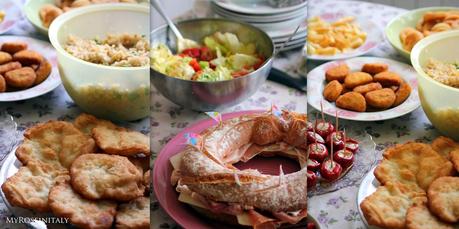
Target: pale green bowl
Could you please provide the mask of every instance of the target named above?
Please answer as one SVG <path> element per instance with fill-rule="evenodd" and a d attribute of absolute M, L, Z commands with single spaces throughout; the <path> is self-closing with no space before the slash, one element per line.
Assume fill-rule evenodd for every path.
<path fill-rule="evenodd" d="M 39 11 L 42 6 L 46 4 L 54 4 L 55 0 L 28 0 L 25 4 L 23 9 L 27 18 L 32 25 L 42 34 L 47 36 L 48 34 L 48 28 L 44 27 L 41 20 L 39 16 Z"/>
<path fill-rule="evenodd" d="M 385 29 L 385 34 L 390 43 L 402 56 L 408 60 L 410 59 L 410 52 L 403 49 L 403 47 L 400 40 L 399 35 L 402 30 L 407 27 L 411 27 L 415 28 L 417 23 L 423 16 L 426 12 L 435 11 L 455 10 L 459 10 L 459 8 L 453 7 L 428 7 L 426 8 L 422 8 L 410 11 L 404 14 L 398 16 L 388 23 Z"/>

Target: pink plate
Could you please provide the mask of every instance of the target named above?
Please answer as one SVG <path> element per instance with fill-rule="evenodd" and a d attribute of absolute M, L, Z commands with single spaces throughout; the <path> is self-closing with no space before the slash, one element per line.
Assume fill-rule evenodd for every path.
<path fill-rule="evenodd" d="M 162 150 L 156 159 L 153 170 L 153 185 L 156 197 L 163 208 L 178 224 L 185 228 L 197 228 L 201 229 L 214 228 L 218 225 L 219 228 L 225 228 L 222 225 L 207 219 L 197 214 L 187 205 L 178 201 L 178 194 L 170 183 L 170 179 L 172 171 L 172 167 L 169 160 L 172 156 L 180 152 L 184 149 L 186 141 L 184 137 L 184 133 L 199 133 L 212 126 L 216 125 L 215 121 L 209 118 L 198 122 L 193 125 L 188 127 L 179 133 L 172 139 L 168 143 Z M 257 157 L 245 163 L 240 162 L 234 165 L 240 169 L 255 168 L 263 173 L 277 175 L 279 172 L 279 166 L 281 163 L 284 173 L 291 173 L 299 170 L 299 165 L 293 160 L 279 157 L 267 158 Z M 222 119 L 225 120 L 244 115 L 262 112 L 261 110 L 251 110 L 231 113 L 222 115 Z"/>

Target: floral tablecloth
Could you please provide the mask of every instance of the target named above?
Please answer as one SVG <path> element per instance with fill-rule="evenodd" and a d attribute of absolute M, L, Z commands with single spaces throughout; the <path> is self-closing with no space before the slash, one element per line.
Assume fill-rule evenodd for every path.
<path fill-rule="evenodd" d="M 64 120 L 71 121 L 82 112 L 68 95 L 62 85 L 54 90 L 42 96 L 24 101 L 12 102 L 0 102 L 0 112 L 6 112 L 13 116 L 14 120 L 18 125 L 19 134 L 17 139 L 0 139 L 0 141 L 14 141 L 19 142 L 22 138 L 22 132 L 28 127 L 38 122 L 42 122 L 50 120 Z M 48 38 L 38 33 L 32 25 L 31 25 L 24 16 L 20 21 L 16 23 L 15 27 L 4 35 L 16 35 L 32 37 L 49 42 Z M 5 229 L 12 228 L 26 228 L 26 226 L 22 224 L 6 224 L 5 218 L 13 215 L 6 207 L 1 198 L 0 199 L 0 228 Z M 146 134 L 150 131 L 149 124 L 149 119 L 146 118 L 140 121 L 127 123 L 122 123 L 123 126 L 141 131 Z M 11 152 L 0 152 L 0 159 L 5 155 Z M 17 0 L 21 8 L 25 0 Z"/>
<path fill-rule="evenodd" d="M 353 129 L 357 128 L 366 131 L 373 136 L 376 146 L 377 154 L 381 155 L 382 151 L 389 146 L 399 143 L 403 143 L 407 141 L 424 141 L 429 142 L 439 134 L 433 127 L 423 112 L 421 107 L 411 113 L 396 119 L 386 121 L 370 122 L 340 121 L 340 126 L 347 129 Z M 310 197 L 308 205 L 308 213 L 316 218 L 320 224 L 321 228 L 340 228 L 344 229 L 351 228 L 355 229 L 366 228 L 362 221 L 358 211 L 357 196 L 358 184 L 334 192 L 318 196 Z M 350 1 L 341 1 L 337 2 L 317 0 L 310 0 L 308 12 L 310 16 L 319 15 L 328 12 L 341 12 L 343 16 L 354 15 L 359 15 L 359 17 L 365 17 L 374 22 L 383 30 L 386 25 L 391 19 L 400 14 L 406 12 L 406 10 L 378 4 Z M 387 41 L 367 55 L 388 58 L 406 62 L 391 46 Z M 321 62 L 308 61 L 308 71 L 321 64 Z M 308 106 L 309 117 L 314 117 L 318 111 Z"/>

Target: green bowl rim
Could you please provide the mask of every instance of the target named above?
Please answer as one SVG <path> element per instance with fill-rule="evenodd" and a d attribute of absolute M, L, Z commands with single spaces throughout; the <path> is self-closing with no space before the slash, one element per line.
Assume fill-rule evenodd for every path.
<path fill-rule="evenodd" d="M 87 6 L 72 10 L 61 15 L 54 20 L 50 27 L 49 39 L 51 43 L 57 52 L 77 62 L 88 65 L 100 68 L 111 70 L 123 70 L 127 71 L 148 70 L 150 67 L 150 65 L 146 66 L 136 67 L 130 67 L 110 66 L 88 62 L 80 59 L 72 55 L 65 50 L 57 40 L 57 31 L 69 20 L 73 18 L 81 16 L 85 14 L 90 13 L 104 11 L 132 11 L 149 14 L 149 7 L 142 5 L 138 4 L 138 5 L 127 3 L 119 3 L 114 5 L 112 4 L 98 4 Z M 147 33 L 146 36 L 150 36 Z"/>
<path fill-rule="evenodd" d="M 423 39 L 417 43 L 416 44 L 413 48 L 411 53 L 410 58 L 412 65 L 415 69 L 417 72 L 419 77 L 421 77 L 425 78 L 430 82 L 431 82 L 448 90 L 451 90 L 459 93 L 459 88 L 457 88 L 443 84 L 435 80 L 426 73 L 425 72 L 421 66 L 419 60 L 419 56 L 422 51 L 428 46 L 435 42 L 438 42 L 444 39 L 455 37 L 459 38 L 459 30 L 453 30 L 451 31 L 447 31 L 431 35 Z M 459 61 L 459 57 L 458 55 L 458 59 Z"/>
<path fill-rule="evenodd" d="M 44 31 L 48 32 L 49 28 L 45 28 L 47 27 L 43 26 L 43 23 L 37 23 L 33 20 L 31 18 L 32 15 L 29 15 L 33 12 L 37 12 L 35 13 L 39 14 L 39 10 L 37 11 L 36 11 L 30 6 L 32 1 L 37 1 L 35 0 L 27 0 L 23 7 L 23 10 L 26 17 L 29 22 L 35 26 L 43 30 Z"/>

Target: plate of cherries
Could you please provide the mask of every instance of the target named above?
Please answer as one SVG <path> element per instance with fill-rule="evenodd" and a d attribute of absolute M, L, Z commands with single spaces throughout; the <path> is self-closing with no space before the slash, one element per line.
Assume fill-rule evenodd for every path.
<path fill-rule="evenodd" d="M 307 124 L 307 139 L 308 145 L 307 149 L 308 157 L 307 165 L 308 173 L 308 193 L 310 196 L 319 195 L 330 192 L 349 186 L 356 185 L 363 177 L 377 162 L 377 158 L 376 145 L 369 134 L 363 131 L 340 129 L 338 123 L 338 115 L 334 124 L 326 120 L 322 114 L 322 119 L 309 120 Z"/>

